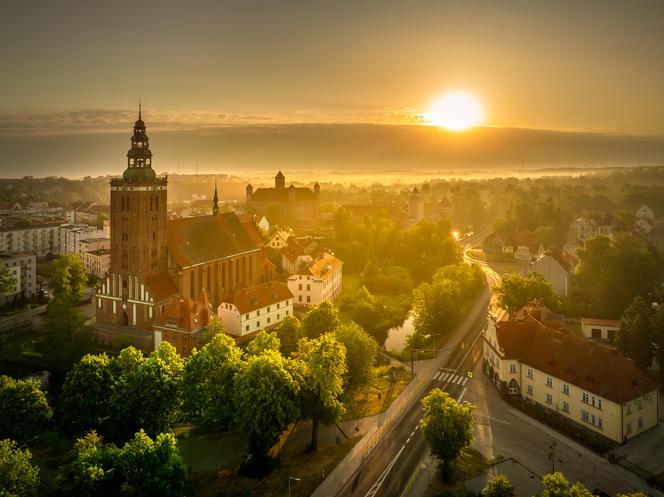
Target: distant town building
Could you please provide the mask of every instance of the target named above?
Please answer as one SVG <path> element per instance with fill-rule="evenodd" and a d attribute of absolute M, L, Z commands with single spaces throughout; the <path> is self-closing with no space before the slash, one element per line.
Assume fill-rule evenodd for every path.
<path fill-rule="evenodd" d="M 290 229 L 280 228 L 274 233 L 270 237 L 266 245 L 272 249 L 279 250 L 287 246 L 289 238 L 293 236 L 294 232 Z"/>
<path fill-rule="evenodd" d="M 24 253 L 35 254 L 38 258 L 57 256 L 60 252 L 60 221 L 56 221 L 51 223 L 35 224 L 20 227 L 12 226 L 3 226 L 0 230 L 0 252 L 5 252 L 13 254 Z"/>
<path fill-rule="evenodd" d="M 587 240 L 597 236 L 610 236 L 612 233 L 612 219 L 610 215 L 602 212 L 591 212 L 586 215 L 578 218 L 572 222 L 571 229 L 576 235 L 579 240 Z"/>
<path fill-rule="evenodd" d="M 342 290 L 342 261 L 331 254 L 325 253 L 323 256 L 316 260 L 313 264 L 288 278 L 288 287 L 294 296 L 295 306 L 307 308 L 319 304 L 324 301 L 328 301 L 332 302 L 338 297 Z"/>
<path fill-rule="evenodd" d="M 103 230 L 97 229 L 86 224 L 65 224 L 60 227 L 60 244 L 59 253 L 60 255 L 69 254 L 75 254 L 81 257 L 84 249 L 81 244 L 84 240 L 105 238 L 106 234 Z"/>
<path fill-rule="evenodd" d="M 13 255 L 7 254 L 0 254 L 0 263 L 9 268 L 12 272 L 16 280 L 15 288 L 12 291 L 0 296 L 0 304 L 4 304 L 21 295 L 28 297 L 34 296 L 37 291 L 36 282 L 36 256 L 33 254 L 17 254 Z"/>
<path fill-rule="evenodd" d="M 647 217 L 639 217 L 635 222 L 635 228 L 637 232 L 643 234 L 641 235 L 646 235 L 651 234 L 655 227 L 654 222 L 651 218 Z"/>
<path fill-rule="evenodd" d="M 418 189 L 414 187 L 409 196 L 408 203 L 408 214 L 410 218 L 416 221 L 422 220 L 424 217 L 424 201 Z"/>
<path fill-rule="evenodd" d="M 267 236 L 270 230 L 270 224 L 266 216 L 262 216 L 260 220 L 257 224 L 257 226 L 263 236 Z"/>
<path fill-rule="evenodd" d="M 94 250 L 86 251 L 82 253 L 82 259 L 87 272 L 92 274 L 100 278 L 105 278 L 109 271 L 110 267 L 110 248 L 101 248 Z"/>
<path fill-rule="evenodd" d="M 272 281 L 236 291 L 231 300 L 220 304 L 217 309 L 217 315 L 223 321 L 227 333 L 236 336 L 243 336 L 260 331 L 262 329 L 272 329 L 282 322 L 285 317 L 293 314 L 293 295 L 286 285 L 277 281 Z"/>
<path fill-rule="evenodd" d="M 636 211 L 636 215 L 637 219 L 646 219 L 651 220 L 651 221 L 655 219 L 655 216 L 653 211 L 648 205 L 644 204 L 643 205 L 639 207 Z"/>
<path fill-rule="evenodd" d="M 250 183 L 246 188 L 246 196 L 247 210 L 260 216 L 266 216 L 274 224 L 280 224 L 284 223 L 296 226 L 316 226 L 319 221 L 319 207 L 320 187 L 318 183 L 314 184 L 313 189 L 291 185 L 286 187 L 284 174 L 280 170 L 275 177 L 275 188 L 259 188 L 254 191 Z"/>
<path fill-rule="evenodd" d="M 558 323 L 544 320 L 531 311 L 525 317 L 510 321 L 489 320 L 484 336 L 483 353 L 484 359 L 483 366 L 486 373 L 504 394 L 519 397 L 546 410 L 551 414 L 578 428 L 580 433 L 593 433 L 617 442 L 626 441 L 658 424 L 659 389 L 657 383 L 643 372 L 617 349 L 571 335 Z"/>

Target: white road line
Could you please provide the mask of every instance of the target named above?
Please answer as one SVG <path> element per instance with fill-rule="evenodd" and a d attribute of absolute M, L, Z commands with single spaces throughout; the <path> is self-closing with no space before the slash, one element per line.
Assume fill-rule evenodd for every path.
<path fill-rule="evenodd" d="M 366 497 L 375 497 L 387 476 L 401 454 L 405 448 L 404 444 L 399 451 L 390 463 L 386 468 L 378 479 L 372 486 L 365 496 Z"/>
<path fill-rule="evenodd" d="M 465 386 L 466 382 L 467 384 L 468 378 L 469 377 L 465 377 L 462 382 L 461 385 L 464 386 Z"/>
<path fill-rule="evenodd" d="M 411 438 L 410 436 L 406 441 L 406 445 L 407 444 L 410 442 Z"/>
<path fill-rule="evenodd" d="M 446 382 L 450 376 L 450 373 L 445 373 L 445 374 L 441 379 L 442 382 Z"/>
<path fill-rule="evenodd" d="M 463 378 L 462 376 L 457 375 L 455 379 L 455 383 L 458 385 L 461 385 Z"/>
<path fill-rule="evenodd" d="M 438 372 L 434 375 L 433 380 L 437 380 L 441 373 L 439 372 Z"/>
<path fill-rule="evenodd" d="M 412 437 L 414 434 L 416 429 L 413 429 L 410 435 Z"/>
<path fill-rule="evenodd" d="M 465 386 L 462 391 L 457 400 L 457 402 L 461 402 L 467 390 L 467 389 Z"/>

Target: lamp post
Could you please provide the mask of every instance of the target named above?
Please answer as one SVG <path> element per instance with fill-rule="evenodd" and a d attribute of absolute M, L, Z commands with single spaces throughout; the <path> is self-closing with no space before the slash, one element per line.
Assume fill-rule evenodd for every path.
<path fill-rule="evenodd" d="M 289 497 L 291 496 L 291 480 L 296 481 L 300 481 L 300 478 L 294 477 L 289 475 L 288 478 L 288 493 Z"/>
<path fill-rule="evenodd" d="M 436 336 L 440 336 L 440 334 L 433 334 L 433 357 L 435 360 L 436 356 L 436 351 L 437 353 L 436 344 Z"/>
<path fill-rule="evenodd" d="M 552 468 L 551 472 L 555 474 L 555 449 L 557 445 L 557 441 L 556 440 L 552 440 L 550 447 L 551 451 L 550 455 Z"/>

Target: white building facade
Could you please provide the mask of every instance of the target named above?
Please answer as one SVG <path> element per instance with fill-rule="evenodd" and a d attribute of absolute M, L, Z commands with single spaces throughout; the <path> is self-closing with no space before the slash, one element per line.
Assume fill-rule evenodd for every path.
<path fill-rule="evenodd" d="M 318 259 L 310 266 L 299 273 L 293 275 L 288 278 L 288 287 L 294 296 L 295 302 L 295 306 L 308 308 L 319 304 L 324 301 L 332 302 L 341 294 L 342 288 L 342 270 L 343 262 L 331 254 L 325 253 L 322 257 Z"/>

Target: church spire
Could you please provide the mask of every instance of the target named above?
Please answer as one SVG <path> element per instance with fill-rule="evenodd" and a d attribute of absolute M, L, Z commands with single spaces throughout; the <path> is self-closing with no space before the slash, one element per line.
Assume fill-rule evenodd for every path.
<path fill-rule="evenodd" d="M 219 213 L 218 197 L 217 188 L 217 181 L 215 178 L 215 188 L 213 202 L 213 207 L 212 211 L 214 216 L 217 216 Z"/>
<path fill-rule="evenodd" d="M 142 120 L 141 113 L 141 100 L 139 97 L 138 106 L 139 104 L 138 113 L 138 120 Z"/>

